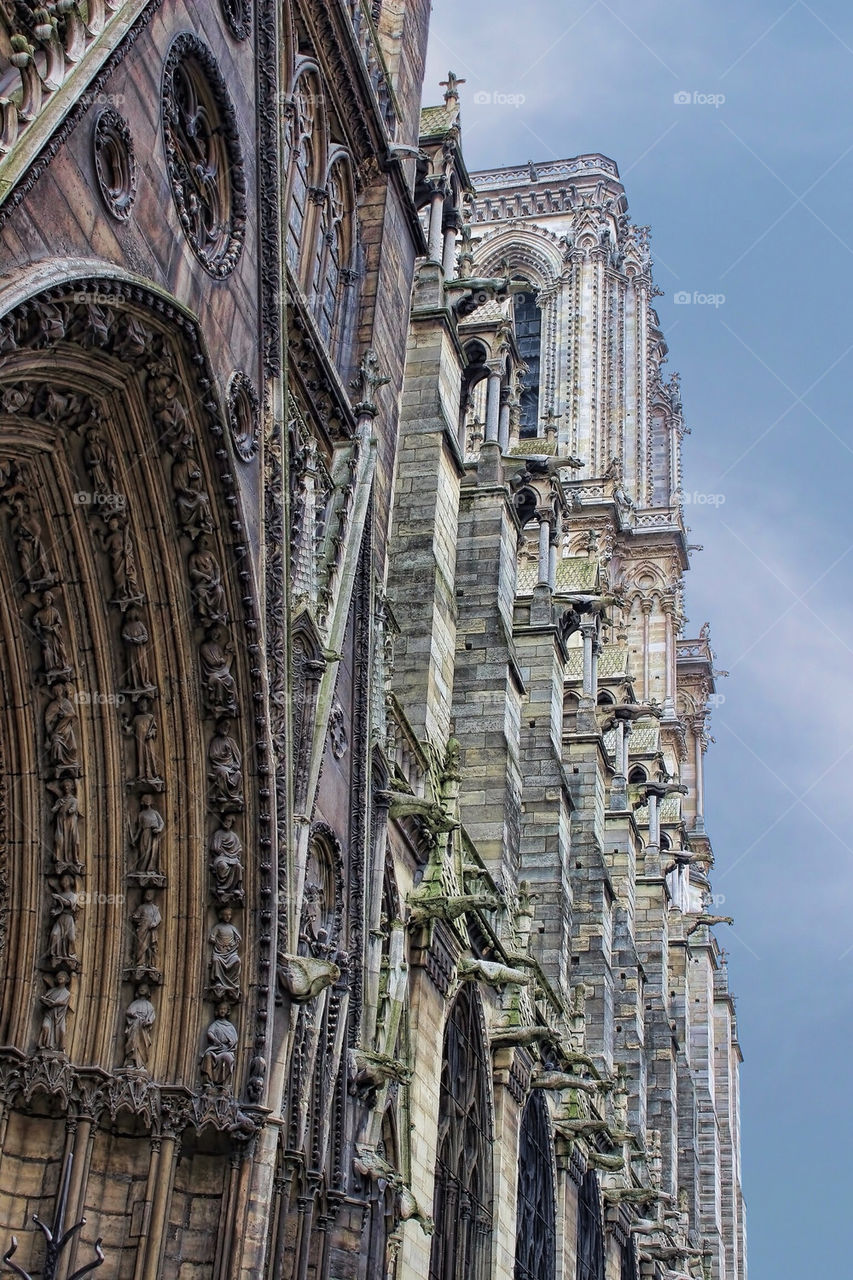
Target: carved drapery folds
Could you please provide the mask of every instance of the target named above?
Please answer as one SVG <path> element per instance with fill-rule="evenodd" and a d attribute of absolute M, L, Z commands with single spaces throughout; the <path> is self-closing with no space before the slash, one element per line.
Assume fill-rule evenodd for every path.
<path fill-rule="evenodd" d="M 65 1106 L 80 1104 L 91 1065 L 100 1073 L 102 1109 L 111 1093 L 147 1126 L 159 1127 L 165 1100 L 159 1080 L 178 1081 L 185 1097 L 181 1123 L 250 1134 L 256 1122 L 237 1098 L 263 1098 L 270 953 L 270 825 L 267 753 L 254 597 L 221 419 L 192 324 L 175 309 L 117 281 L 77 281 L 24 304 L 0 322 L 0 554 L 4 580 L 12 584 L 0 610 L 0 659 L 10 696 L 0 712 L 0 744 L 24 766 L 13 784 L 24 823 L 8 854 L 17 890 L 8 925 L 19 961 L 7 974 L 2 1003 L 2 1040 L 15 1048 L 0 1061 L 8 1096 L 22 1096 L 30 1077 Z M 260 833 L 252 862 L 245 855 L 247 830 Z M 0 819 L 0 868 L 7 849 Z"/>

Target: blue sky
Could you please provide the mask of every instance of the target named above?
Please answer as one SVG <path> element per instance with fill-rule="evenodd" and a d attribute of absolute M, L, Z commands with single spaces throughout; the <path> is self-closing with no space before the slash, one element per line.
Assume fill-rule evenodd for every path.
<path fill-rule="evenodd" d="M 853 1183 L 850 1156 L 850 1058 L 853 1047 L 853 600 L 853 432 L 852 428 L 853 312 L 853 5 L 797 0 L 528 0 L 434 0 L 426 99 L 438 102 L 448 67 L 468 80 L 462 89 L 464 150 L 470 169 L 599 151 L 617 160 L 635 223 L 652 225 L 658 310 L 670 345 L 669 371 L 680 371 L 689 436 L 685 442 L 685 491 L 722 495 L 720 504 L 688 507 L 692 541 L 704 544 L 686 580 L 690 634 L 710 619 L 725 701 L 713 713 L 705 806 L 717 862 L 714 884 L 736 926 L 718 931 L 729 952 L 745 1062 L 742 1079 L 744 1169 L 750 1244 L 750 1280 L 788 1280 L 849 1273 L 848 1229 Z M 725 296 L 722 305 L 674 303 L 678 291 Z M 525 98 L 521 105 L 473 103 L 477 92 Z"/>

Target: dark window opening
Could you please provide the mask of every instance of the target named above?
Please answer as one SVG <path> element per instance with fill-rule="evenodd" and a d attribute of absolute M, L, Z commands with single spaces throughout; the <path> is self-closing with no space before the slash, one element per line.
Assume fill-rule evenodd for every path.
<path fill-rule="evenodd" d="M 594 1172 L 588 1172 L 585 1177 L 579 1192 L 578 1209 L 577 1280 L 605 1280 L 605 1260 L 604 1237 L 598 1181 Z"/>
<path fill-rule="evenodd" d="M 514 313 L 516 338 L 520 356 L 529 369 L 523 378 L 523 387 L 520 399 L 520 438 L 536 437 L 539 433 L 540 355 L 541 333 L 541 310 L 537 304 L 535 295 L 533 291 L 514 295 Z"/>
<path fill-rule="evenodd" d="M 534 1091 L 527 1103 L 522 1118 L 519 1148 L 518 1184 L 517 1237 L 514 1280 L 554 1280 L 556 1251 L 555 1197 L 547 1107 L 540 1091 Z"/>

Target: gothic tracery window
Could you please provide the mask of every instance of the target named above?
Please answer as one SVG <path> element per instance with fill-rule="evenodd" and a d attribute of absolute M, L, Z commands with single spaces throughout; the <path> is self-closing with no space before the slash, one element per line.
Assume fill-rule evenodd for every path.
<path fill-rule="evenodd" d="M 321 333 L 334 356 L 344 317 L 346 293 L 352 248 L 352 203 L 350 177 L 347 162 L 341 158 L 332 163 L 325 183 L 326 201 L 315 253 L 314 277 L 312 290 L 316 317 Z"/>
<path fill-rule="evenodd" d="M 547 1107 L 540 1091 L 534 1091 L 526 1104 L 522 1117 L 519 1147 L 517 1209 L 517 1235 L 514 1280 L 554 1280 L 556 1251 L 555 1196 Z"/>
<path fill-rule="evenodd" d="M 531 438 L 539 435 L 540 357 L 542 314 L 536 299 L 536 295 L 531 286 L 530 292 L 520 293 L 514 296 L 514 316 L 517 346 L 521 357 L 528 369 L 524 376 L 520 404 L 520 438 Z"/>
<path fill-rule="evenodd" d="M 493 1128 L 488 1087 L 489 1069 L 478 999 L 474 991 L 464 986 L 451 1007 L 444 1039 L 433 1217 L 435 1222 L 428 1280 L 484 1280 L 488 1276 L 492 1222 L 492 1154 Z"/>
<path fill-rule="evenodd" d="M 605 1280 L 605 1262 L 604 1239 L 600 1195 L 597 1176 L 594 1172 L 587 1172 L 579 1191 L 578 1200 L 577 1274 L 577 1280 Z"/>
<path fill-rule="evenodd" d="M 305 237 L 309 230 L 309 195 L 316 181 L 318 138 L 321 124 L 317 107 L 319 97 L 313 77 L 306 73 L 301 78 L 294 96 L 293 117 L 291 121 L 289 139 L 291 150 L 286 249 L 287 266 L 294 275 L 299 275 Z"/>

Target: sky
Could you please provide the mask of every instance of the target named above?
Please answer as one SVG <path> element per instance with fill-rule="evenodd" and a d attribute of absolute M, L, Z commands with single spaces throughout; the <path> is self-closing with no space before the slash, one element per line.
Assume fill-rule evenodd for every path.
<path fill-rule="evenodd" d="M 850 1080 L 853 1045 L 853 531 L 853 430 L 851 424 L 853 329 L 853 5 L 841 0 L 525 0 L 434 0 L 425 99 L 438 103 L 448 68 L 467 79 L 461 90 L 464 153 L 470 169 L 600 152 L 617 161 L 634 223 L 651 225 L 658 312 L 670 347 L 667 373 L 680 371 L 688 436 L 684 443 L 685 493 L 705 496 L 685 508 L 693 542 L 703 544 L 686 579 L 689 635 L 709 619 L 720 678 L 706 773 L 706 820 L 716 856 L 714 887 L 736 924 L 716 931 L 727 950 L 745 1060 L 742 1075 L 743 1174 L 748 1210 L 750 1280 L 800 1280 L 806 1275 L 848 1276 L 852 1189 Z"/>

